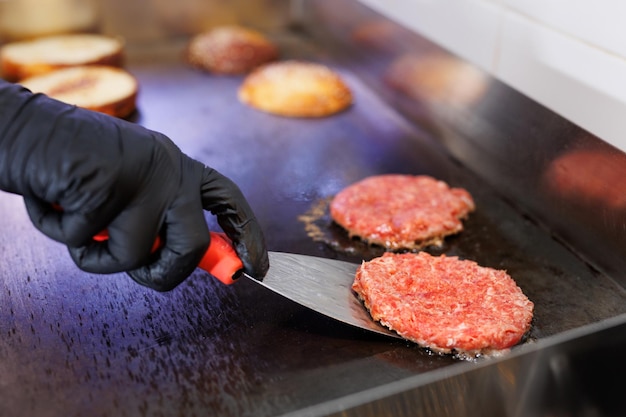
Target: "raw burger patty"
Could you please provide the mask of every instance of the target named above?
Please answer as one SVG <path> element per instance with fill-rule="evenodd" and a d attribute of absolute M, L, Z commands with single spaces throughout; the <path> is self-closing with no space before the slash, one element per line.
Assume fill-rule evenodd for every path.
<path fill-rule="evenodd" d="M 475 262 L 444 255 L 436 257 L 424 252 L 399 254 L 389 253 L 362 264 L 357 270 L 352 288 L 363 302 L 373 318 L 396 332 L 403 337 L 431 350 L 443 353 L 455 352 L 474 356 L 480 354 L 492 355 L 506 350 L 519 342 L 530 327 L 534 305 L 522 292 L 511 277 L 504 271 L 480 266 Z"/>
<path fill-rule="evenodd" d="M 462 188 L 451 188 L 444 182 L 428 176 L 418 176 L 390 174 L 370 177 L 345 188 L 334 197 L 330 205 L 330 213 L 333 220 L 347 230 L 350 236 L 357 236 L 371 244 L 378 244 L 390 249 L 417 249 L 431 244 L 440 245 L 445 236 L 460 232 L 463 228 L 462 220 L 476 207 L 470 194 Z"/>

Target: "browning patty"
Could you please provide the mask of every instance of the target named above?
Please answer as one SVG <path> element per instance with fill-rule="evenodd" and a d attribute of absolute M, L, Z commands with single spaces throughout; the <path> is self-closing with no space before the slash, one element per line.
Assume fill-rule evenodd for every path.
<path fill-rule="evenodd" d="M 194 67 L 204 71 L 219 74 L 244 74 L 262 65 L 278 59 L 278 48 L 260 32 L 240 26 L 220 26 L 194 36 L 188 43 L 185 53 L 186 61 Z"/>
<path fill-rule="evenodd" d="M 416 249 L 432 244 L 441 244 L 445 236 L 460 232 L 463 228 L 462 221 L 475 207 L 472 197 L 467 191 L 461 188 L 451 188 L 444 182 L 428 176 L 418 176 L 390 174 L 370 177 L 345 188 L 334 197 L 330 204 L 330 215 L 335 222 L 347 230 L 350 236 L 357 236 L 372 244 L 378 244 L 390 249 Z"/>
<path fill-rule="evenodd" d="M 357 270 L 352 288 L 363 302 L 373 318 L 405 338 L 434 351 L 444 353 L 456 352 L 462 356 L 491 355 L 505 351 L 519 342 L 530 328 L 534 305 L 523 293 L 512 278 L 504 271 L 480 266 L 475 262 L 444 255 L 436 257 L 424 252 L 399 254 L 389 253 L 362 264 Z"/>

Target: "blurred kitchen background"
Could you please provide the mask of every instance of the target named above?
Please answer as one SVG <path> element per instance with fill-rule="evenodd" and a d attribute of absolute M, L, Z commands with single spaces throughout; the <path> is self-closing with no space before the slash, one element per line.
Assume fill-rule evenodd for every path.
<path fill-rule="evenodd" d="M 361 0 L 365 4 L 432 39 L 446 48 L 486 70 L 499 79 L 622 150 L 626 149 L 626 37 L 626 26 L 622 23 L 626 12 L 626 2 L 615 0 L 598 0 L 593 2 L 576 0 Z"/>
<path fill-rule="evenodd" d="M 626 149 L 626 80 L 626 26 L 621 22 L 626 14 L 626 2 L 615 0 L 598 0 L 593 2 L 576 0 L 359 0 L 364 4 L 410 28 L 479 67 L 552 110 L 622 150 Z M 230 22 L 270 26 L 284 25 L 297 16 L 300 0 L 292 1 L 290 9 L 284 7 L 285 0 L 179 0 L 175 2 L 164 0 L 0 0 L 0 34 L 3 39 L 26 36 L 45 31 L 96 29 L 104 33 L 122 35 L 132 42 L 137 42 L 190 34 L 214 25 Z"/>

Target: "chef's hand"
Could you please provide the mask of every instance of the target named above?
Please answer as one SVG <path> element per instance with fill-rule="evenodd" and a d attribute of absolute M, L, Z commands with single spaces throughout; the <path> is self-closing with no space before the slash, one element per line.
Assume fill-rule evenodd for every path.
<path fill-rule="evenodd" d="M 210 235 L 204 218 L 203 209 L 211 211 L 224 231 L 232 241 L 247 273 L 261 280 L 269 268 L 269 264 L 262 231 L 249 205 L 239 188 L 230 180 L 216 171 L 185 155 L 166 136 L 126 121 L 61 103 L 0 80 L 0 189 L 23 195 L 28 213 L 35 227 L 48 236 L 67 245 L 71 256 L 78 267 L 88 272 L 105 274 L 126 271 L 136 282 L 159 291 L 167 291 L 178 285 L 194 270 L 209 245 Z M 107 241 L 97 242 L 91 238 L 106 228 L 110 237 Z M 151 250 L 157 235 L 163 244 L 155 253 Z M 53 208 L 55 204 L 62 207 L 63 211 Z"/>

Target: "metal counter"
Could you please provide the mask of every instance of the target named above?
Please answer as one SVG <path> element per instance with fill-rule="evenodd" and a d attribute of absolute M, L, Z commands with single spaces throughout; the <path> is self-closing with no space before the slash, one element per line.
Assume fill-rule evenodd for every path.
<path fill-rule="evenodd" d="M 281 48 L 282 56 L 326 63 L 340 72 L 354 92 L 355 106 L 333 117 L 312 120 L 281 118 L 242 105 L 235 95 L 243 77 L 214 76 L 191 69 L 182 61 L 185 37 L 129 44 L 127 67 L 140 81 L 139 109 L 131 121 L 167 134 L 188 154 L 223 172 L 241 186 L 264 228 L 269 249 L 335 258 L 356 262 L 382 254 L 381 250 L 347 238 L 320 209 L 337 191 L 366 176 L 385 173 L 428 174 L 471 191 L 478 207 L 466 223 L 466 231 L 427 251 L 472 259 L 483 265 L 507 270 L 535 305 L 535 316 L 528 340 L 504 357 L 470 362 L 434 354 L 409 343 L 369 334 L 316 314 L 245 280 L 226 287 L 199 269 L 172 292 L 160 293 L 138 286 L 123 274 L 101 276 L 83 273 L 74 266 L 63 246 L 45 238 L 31 226 L 19 196 L 0 194 L 0 399 L 0 415 L 21 416 L 340 416 L 618 415 L 625 407 L 600 372 L 621 370 L 622 364 L 612 360 L 625 345 L 626 295 L 618 280 L 584 256 L 546 224 L 550 216 L 534 216 L 538 203 L 518 202 L 517 192 L 501 185 L 516 173 L 493 173 L 491 164 L 475 165 L 473 141 L 463 142 L 452 137 L 459 113 L 427 111 L 417 103 L 392 104 L 398 98 L 371 79 L 383 61 L 368 61 L 364 51 L 375 52 L 376 44 L 362 50 L 349 49 L 338 32 L 309 30 L 308 19 L 327 20 L 324 14 L 336 7 L 355 8 L 351 18 L 372 17 L 355 2 L 319 2 L 299 25 L 285 26 L 267 32 Z M 554 124 L 573 130 L 577 129 L 555 115 L 549 115 Z M 490 79 L 496 91 L 516 94 Z M 216 229 L 216 221 L 207 213 L 207 222 Z"/>

